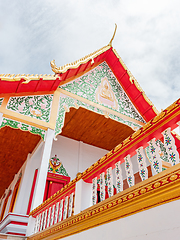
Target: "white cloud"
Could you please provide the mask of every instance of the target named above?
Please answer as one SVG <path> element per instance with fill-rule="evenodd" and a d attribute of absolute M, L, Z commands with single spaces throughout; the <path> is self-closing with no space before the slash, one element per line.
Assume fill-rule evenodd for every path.
<path fill-rule="evenodd" d="M 41 0 L 37 1 L 33 0 L 28 2 L 23 0 L 15 1 L 6 0 L 0 2 L 0 34 L 1 38 L 0 43 L 0 72 L 5 73 L 52 73 L 49 63 L 54 58 L 58 66 L 60 66 L 78 59 L 100 48 L 108 43 L 113 33 L 114 27 L 114 23 L 118 23 L 118 29 L 114 40 L 113 45 L 125 62 L 148 96 L 159 109 L 167 107 L 169 105 L 179 97 L 180 83 L 179 77 L 180 51 L 180 33 L 179 29 L 180 21 L 179 11 L 180 3 L 174 0 L 170 1 L 154 0 L 149 1 L 145 0 L 107 1 L 79 0 L 75 1 Z"/>

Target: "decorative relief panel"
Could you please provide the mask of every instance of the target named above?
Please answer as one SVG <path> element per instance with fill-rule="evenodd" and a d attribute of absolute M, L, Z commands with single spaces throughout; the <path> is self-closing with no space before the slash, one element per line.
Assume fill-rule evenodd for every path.
<path fill-rule="evenodd" d="M 63 166 L 64 165 L 60 162 L 59 157 L 58 159 L 56 154 L 55 156 L 50 159 L 49 162 L 48 172 L 53 173 L 59 174 L 64 176 L 68 176 L 69 178 L 69 176 L 66 170 Z"/>
<path fill-rule="evenodd" d="M 53 95 L 35 95 L 33 96 L 26 96 L 14 97 L 10 97 L 10 98 L 7 105 L 7 109 L 10 110 L 14 111 L 23 115 L 38 119 L 46 122 L 49 122 L 50 118 L 50 114 L 53 97 Z"/>
<path fill-rule="evenodd" d="M 144 120 L 135 108 L 116 78 L 106 62 L 105 61 L 99 65 L 95 68 L 87 73 L 71 82 L 65 84 L 59 87 L 79 96 L 87 99 L 93 102 L 97 103 L 114 110 L 122 114 L 142 122 L 146 122 Z"/>
<path fill-rule="evenodd" d="M 58 114 L 56 122 L 55 135 L 56 136 L 61 133 L 62 129 L 64 125 L 65 115 L 66 111 L 67 113 L 71 107 L 73 107 L 77 109 L 80 107 L 82 107 L 89 110 L 99 114 L 104 115 L 114 120 L 122 123 L 129 126 L 133 129 L 136 130 L 140 128 L 142 126 L 140 125 L 130 121 L 125 120 L 117 116 L 112 114 L 108 114 L 108 113 L 101 110 L 93 106 L 88 104 L 72 98 L 61 93 L 60 98 Z"/>
<path fill-rule="evenodd" d="M 121 163 L 119 160 L 115 165 L 115 169 L 116 183 L 116 190 L 118 194 L 120 192 L 123 191 L 123 179 L 122 174 Z"/>
<path fill-rule="evenodd" d="M 4 98 L 0 98 L 0 106 L 1 106 Z"/>
<path fill-rule="evenodd" d="M 7 126 L 11 127 L 15 129 L 19 129 L 24 131 L 28 131 L 32 133 L 32 134 L 36 134 L 41 136 L 44 141 L 46 131 L 33 126 L 31 126 L 27 124 L 23 123 L 13 120 L 7 118 L 3 118 L 2 123 L 0 126 L 0 128 Z"/>

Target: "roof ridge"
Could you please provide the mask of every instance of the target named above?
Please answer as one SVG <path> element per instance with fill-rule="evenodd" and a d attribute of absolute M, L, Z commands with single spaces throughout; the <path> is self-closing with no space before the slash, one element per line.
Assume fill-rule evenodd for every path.
<path fill-rule="evenodd" d="M 57 75 L 57 73 L 65 73 L 68 69 L 72 68 L 76 68 L 80 66 L 82 64 L 86 63 L 90 60 L 92 60 L 91 64 L 95 63 L 93 59 L 104 52 L 111 48 L 111 46 L 109 44 L 97 50 L 90 54 L 89 54 L 82 58 L 71 63 L 63 65 L 64 66 L 58 67 L 56 66 L 55 61 L 56 60 L 53 60 L 50 62 L 53 73 L 54 71 Z"/>

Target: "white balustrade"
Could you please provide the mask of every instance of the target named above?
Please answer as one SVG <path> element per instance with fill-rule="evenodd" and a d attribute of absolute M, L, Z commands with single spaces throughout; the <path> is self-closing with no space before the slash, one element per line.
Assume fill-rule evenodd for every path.
<path fill-rule="evenodd" d="M 155 138 L 154 137 L 151 141 L 150 139 L 149 146 L 149 151 L 151 164 L 154 170 L 155 174 L 160 173 L 162 170 L 162 160 L 160 158 L 159 150 L 157 145 L 156 144 Z"/>
<path fill-rule="evenodd" d="M 127 155 L 125 158 L 125 167 L 127 179 L 127 182 L 129 186 L 130 187 L 134 185 L 134 175 L 131 161 L 130 156 L 131 155 Z"/>
<path fill-rule="evenodd" d="M 48 211 L 47 225 L 48 228 L 50 224 L 50 222 L 51 210 L 51 206 Z"/>
<path fill-rule="evenodd" d="M 68 202 L 68 196 L 66 196 L 64 204 L 63 218 L 63 220 L 67 218 L 67 214 Z"/>
<path fill-rule="evenodd" d="M 63 205 L 64 199 L 62 199 L 60 203 L 60 206 L 59 213 L 58 221 L 59 223 L 62 219 L 62 215 Z"/>
<path fill-rule="evenodd" d="M 114 192 L 113 183 L 112 168 L 113 167 L 111 167 L 107 169 L 107 177 L 108 191 L 108 195 L 109 197 L 113 196 Z"/>
<path fill-rule="evenodd" d="M 53 225 L 54 219 L 55 209 L 55 205 L 53 205 L 52 210 L 51 217 L 50 226 Z"/>
<path fill-rule="evenodd" d="M 163 132 L 162 133 L 164 137 L 164 145 L 166 149 L 166 151 L 168 155 L 168 159 L 172 166 L 173 165 L 177 165 L 175 164 L 179 163 L 179 154 L 176 147 L 174 138 L 171 133 L 171 129 L 169 128 L 168 128 Z"/>
<path fill-rule="evenodd" d="M 148 171 L 146 165 L 146 159 L 143 151 L 143 147 L 141 147 L 136 150 L 137 154 L 137 159 L 139 171 L 139 174 L 142 180 L 143 181 L 148 178 Z"/>
<path fill-rule="evenodd" d="M 118 194 L 120 192 L 123 191 L 123 181 L 122 174 L 121 165 L 120 167 L 121 162 L 119 160 L 115 165 L 115 169 L 116 183 L 116 190 Z"/>
<path fill-rule="evenodd" d="M 47 219 L 47 215 L 48 209 L 46 209 L 45 213 L 44 222 L 43 229 L 47 228 L 46 227 L 46 225 L 47 221 L 46 223 Z"/>
<path fill-rule="evenodd" d="M 97 177 L 95 177 L 94 179 L 93 177 L 92 186 L 92 204 L 95 205 L 97 201 Z"/>
<path fill-rule="evenodd" d="M 59 206 L 59 202 L 56 203 L 55 215 L 54 224 L 56 224 L 58 219 L 58 214 Z"/>
<path fill-rule="evenodd" d="M 68 212 L 68 216 L 69 218 L 72 214 L 73 201 L 74 193 L 71 193 L 69 200 L 69 205 Z"/>
<path fill-rule="evenodd" d="M 100 199 L 101 201 L 105 200 L 105 175 L 103 171 L 100 175 Z"/>

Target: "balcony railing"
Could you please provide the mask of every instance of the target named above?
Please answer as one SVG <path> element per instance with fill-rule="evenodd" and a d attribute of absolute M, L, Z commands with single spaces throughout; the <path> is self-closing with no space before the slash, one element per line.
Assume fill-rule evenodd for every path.
<path fill-rule="evenodd" d="M 136 164 L 138 164 L 140 180 L 145 181 L 148 177 L 148 171 L 146 163 L 146 157 L 144 153 L 145 148 L 150 162 L 153 175 L 157 175 L 166 169 L 179 163 L 180 141 L 175 133 L 172 133 L 172 130 L 178 127 L 180 119 L 180 99 L 174 103 L 146 124 L 140 129 L 134 133 L 87 169 L 76 178 L 30 213 L 36 220 L 34 231 L 36 233 L 62 221 L 74 214 L 80 213 L 81 211 L 98 203 L 98 195 L 101 201 L 103 201 L 108 197 L 112 197 L 114 193 L 119 194 L 124 190 L 123 186 L 124 180 L 122 176 L 122 164 L 124 162 L 127 181 L 129 187 L 132 187 L 135 183 L 134 179 L 133 164 L 132 157 L 136 154 Z M 113 184 L 113 177 L 115 177 L 115 187 Z M 164 152 L 164 157 L 162 157 L 162 147 Z M 85 200 L 89 203 L 84 204 Z M 86 189 L 85 192 L 81 189 Z"/>

